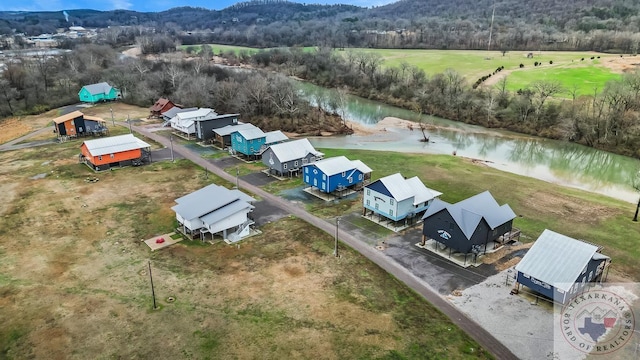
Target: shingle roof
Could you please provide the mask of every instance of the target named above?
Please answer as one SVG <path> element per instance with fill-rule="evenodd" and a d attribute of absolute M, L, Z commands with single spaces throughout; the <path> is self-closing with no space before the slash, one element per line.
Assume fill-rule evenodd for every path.
<path fill-rule="evenodd" d="M 450 204 L 439 199 L 435 199 L 422 218 L 423 220 L 440 211 L 446 208 L 467 238 L 470 238 L 483 217 L 492 230 L 503 224 L 515 218 L 515 214 L 507 204 L 500 206 L 495 200 L 488 190 L 454 204 Z"/>
<path fill-rule="evenodd" d="M 265 133 L 265 144 L 271 144 L 288 140 L 288 137 L 283 133 L 279 130 L 275 130 L 277 131 L 273 131 Z"/>
<path fill-rule="evenodd" d="M 237 208 L 245 209 L 254 207 L 248 203 L 247 199 L 255 200 L 247 195 L 235 190 L 231 190 L 215 184 L 212 184 L 184 196 L 175 200 L 177 204 L 171 208 L 185 219 L 190 220 L 201 217 L 204 222 L 210 221 L 210 224 L 214 223 L 214 220 L 222 216 L 223 218 L 238 211 Z M 210 214 L 212 215 L 205 221 L 204 217 Z M 234 203 L 239 203 L 229 207 L 228 206 Z"/>
<path fill-rule="evenodd" d="M 590 261 L 593 259 L 599 260 L 609 258 L 606 256 L 597 252 L 598 247 L 566 236 L 547 229 L 546 228 L 515 268 L 516 270 L 549 284 L 564 291 L 569 291 L 571 287 Z"/>
<path fill-rule="evenodd" d="M 270 148 L 273 152 L 280 162 L 285 162 L 303 158 L 310 153 L 317 157 L 319 156 L 323 156 L 324 154 L 316 150 L 309 141 L 309 140 L 305 138 L 303 139 L 295 140 L 277 144 L 271 145 Z"/>
<path fill-rule="evenodd" d="M 131 134 L 122 135 L 84 141 L 83 143 L 87 148 L 92 156 L 97 156 L 127 151 L 135 149 L 148 148 L 150 145 Z"/>
<path fill-rule="evenodd" d="M 81 112 L 76 110 L 76 111 L 71 112 L 61 116 L 53 119 L 54 124 L 59 124 L 67 121 L 73 119 L 84 116 L 85 115 Z"/>
<path fill-rule="evenodd" d="M 426 202 L 441 195 L 442 193 L 428 188 L 422 183 L 418 177 L 414 177 L 406 180 L 400 173 L 396 173 L 377 180 L 382 183 L 396 201 L 402 201 L 409 198 L 414 198 L 414 205 Z"/>
<path fill-rule="evenodd" d="M 252 124 L 248 123 L 239 123 L 236 125 L 227 125 L 223 127 L 214 129 L 212 131 L 220 136 L 225 136 L 229 135 L 234 132 L 243 129 L 257 128 Z"/>
<path fill-rule="evenodd" d="M 83 88 L 87 90 L 91 95 L 104 94 L 106 94 L 110 92 L 112 88 L 113 87 L 106 82 L 102 82 L 100 83 L 85 85 Z"/>

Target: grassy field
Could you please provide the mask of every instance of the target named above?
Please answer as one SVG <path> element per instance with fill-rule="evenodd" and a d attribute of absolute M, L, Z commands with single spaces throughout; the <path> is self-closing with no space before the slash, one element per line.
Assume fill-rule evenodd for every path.
<path fill-rule="evenodd" d="M 232 52 L 237 55 L 241 52 L 244 51 L 250 54 L 256 53 L 261 49 L 239 46 L 226 45 L 216 44 L 209 44 L 215 56 L 221 53 L 227 53 Z M 202 45 L 182 45 L 178 47 L 182 51 L 187 51 L 187 48 L 193 48 L 195 53 L 200 53 Z"/>
<path fill-rule="evenodd" d="M 152 253 L 141 240 L 172 231 L 176 217 L 170 209 L 176 198 L 213 182 L 229 187 L 234 186 L 210 174 L 207 179 L 199 168 L 184 160 L 121 169 L 96 174 L 77 162 L 79 139 L 64 143 L 0 153 L 0 188 L 4 199 L 0 207 L 0 358 L 88 359 L 93 358 L 236 359 L 322 358 L 327 359 L 458 359 L 491 358 L 476 343 L 412 291 L 358 254 L 345 248 L 339 261 L 332 256 L 333 238 L 297 219 L 288 217 L 260 228 L 263 234 L 243 241 L 238 247 L 219 243 L 212 245 L 186 241 Z M 148 270 L 149 260 L 152 267 L 158 309 L 153 311 Z M 97 175 L 100 181 L 93 183 L 84 180 Z"/>
<path fill-rule="evenodd" d="M 631 221 L 635 209 L 634 205 L 607 197 L 579 190 L 564 187 L 538 180 L 501 171 L 457 157 L 446 155 L 402 154 L 403 153 L 331 149 L 320 149 L 328 157 L 342 155 L 361 160 L 373 169 L 373 180 L 398 172 L 407 177 L 418 176 L 429 187 L 442 192 L 441 199 L 450 202 L 456 202 L 488 189 L 500 203 L 508 203 L 518 216 L 514 221 L 514 226 L 522 229 L 524 236 L 521 240 L 528 242 L 535 240 L 542 231 L 547 228 L 566 235 L 604 246 L 603 252 L 613 258 L 612 271 L 623 277 L 629 277 L 634 281 L 640 281 L 640 267 L 636 266 L 640 255 L 640 249 L 634 244 L 640 237 L 640 225 Z"/>

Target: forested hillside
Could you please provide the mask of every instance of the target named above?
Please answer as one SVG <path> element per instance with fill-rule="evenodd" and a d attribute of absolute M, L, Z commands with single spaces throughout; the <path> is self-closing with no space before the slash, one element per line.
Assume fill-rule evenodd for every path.
<path fill-rule="evenodd" d="M 553 0 L 526 1 L 522 0 L 402 0 L 395 3 L 370 9 L 346 5 L 310 5 L 279 0 L 258 0 L 240 3 L 220 11 L 185 7 L 154 13 L 140 13 L 122 10 L 105 12 L 86 10 L 67 10 L 68 20 L 62 12 L 14 13 L 0 13 L 0 34 L 23 33 L 30 35 L 55 32 L 56 28 L 67 27 L 73 24 L 88 27 L 103 27 L 119 25 L 152 27 L 155 31 L 179 35 L 184 44 L 211 42 L 262 47 L 287 46 L 306 46 L 408 48 L 530 50 L 586 50 L 637 53 L 640 42 L 640 2 L 633 0 L 577 0 L 573 1 Z"/>

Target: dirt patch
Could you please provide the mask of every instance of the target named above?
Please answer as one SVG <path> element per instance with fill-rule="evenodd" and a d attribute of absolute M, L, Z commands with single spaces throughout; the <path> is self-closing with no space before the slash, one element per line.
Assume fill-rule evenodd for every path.
<path fill-rule="evenodd" d="M 635 71 L 640 68 L 640 57 L 636 56 L 623 56 L 619 57 L 609 57 L 601 59 L 604 66 L 609 69 L 616 73 L 620 73 L 631 72 Z"/>
<path fill-rule="evenodd" d="M 526 204 L 537 212 L 551 214 L 553 214 L 558 217 L 574 219 L 575 222 L 582 223 L 595 224 L 605 219 L 618 215 L 620 211 L 604 206 L 599 206 L 592 203 L 588 203 L 578 198 L 552 193 L 535 192 L 530 194 Z"/>

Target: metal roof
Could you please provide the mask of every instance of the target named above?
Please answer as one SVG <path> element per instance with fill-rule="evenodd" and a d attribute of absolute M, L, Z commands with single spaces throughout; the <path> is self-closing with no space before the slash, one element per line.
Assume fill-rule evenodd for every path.
<path fill-rule="evenodd" d="M 100 122 L 107 122 L 102 118 L 96 116 L 84 115 L 83 114 L 84 120 L 88 120 Z"/>
<path fill-rule="evenodd" d="M 470 238 L 483 217 L 492 230 L 503 224 L 515 218 L 515 214 L 507 204 L 500 206 L 488 191 L 481 193 L 454 204 L 450 204 L 439 199 L 435 199 L 423 216 L 423 220 L 440 211 L 446 208 L 467 238 Z"/>
<path fill-rule="evenodd" d="M 278 158 L 280 162 L 285 162 L 303 158 L 310 153 L 317 157 L 319 156 L 323 156 L 324 154 L 316 150 L 309 141 L 308 139 L 304 138 L 305 139 L 294 140 L 282 143 L 271 145 L 269 148 L 273 151 L 274 155 Z"/>
<path fill-rule="evenodd" d="M 516 265 L 515 270 L 540 280 L 566 292 L 570 290 L 578 277 L 592 259 L 600 260 L 608 257 L 604 255 L 597 253 L 598 247 L 570 237 L 545 229 L 520 262 Z"/>
<path fill-rule="evenodd" d="M 150 110 L 153 111 L 158 111 L 162 109 L 165 105 L 169 103 L 170 100 L 166 98 L 161 97 L 151 106 Z"/>
<path fill-rule="evenodd" d="M 289 139 L 286 135 L 279 130 L 275 130 L 277 131 L 273 131 L 265 133 L 265 144 L 269 145 L 275 143 L 285 141 Z"/>
<path fill-rule="evenodd" d="M 201 217 L 201 220 L 209 227 L 226 218 L 230 216 L 239 212 L 254 208 L 254 206 L 244 201 L 238 199 L 233 202 L 228 204 L 225 206 L 215 210 Z"/>
<path fill-rule="evenodd" d="M 399 172 L 382 178 L 376 181 L 380 181 L 396 201 L 402 201 L 409 198 L 413 198 L 414 200 L 413 205 L 429 201 L 442 194 L 442 193 L 427 188 L 420 180 L 417 176 L 406 180 Z"/>
<path fill-rule="evenodd" d="M 175 106 L 170 109 L 162 113 L 163 116 L 171 118 L 175 117 L 178 113 L 187 112 L 193 111 L 198 109 L 196 107 L 190 108 L 184 108 L 184 109 L 177 106 Z"/>
<path fill-rule="evenodd" d="M 198 108 L 200 109 L 189 111 L 183 111 L 176 114 L 179 120 L 185 121 L 183 120 L 205 120 L 197 118 L 205 118 L 210 119 L 218 115 L 213 109 L 209 108 Z"/>
<path fill-rule="evenodd" d="M 81 112 L 76 110 L 76 111 L 71 112 L 53 119 L 54 124 L 59 124 L 67 121 L 73 119 L 84 116 L 85 115 Z"/>
<path fill-rule="evenodd" d="M 122 135 L 84 141 L 83 143 L 87 148 L 89 152 L 92 156 L 97 156 L 122 152 L 136 149 L 147 148 L 151 146 L 143 141 L 137 138 L 132 134 Z"/>
<path fill-rule="evenodd" d="M 355 168 L 364 174 L 367 174 L 372 172 L 372 169 L 365 164 L 360 160 L 353 160 L 352 162 Z"/>
<path fill-rule="evenodd" d="M 110 92 L 112 88 L 113 87 L 106 82 L 102 82 L 100 83 L 85 85 L 83 88 L 87 90 L 91 95 L 102 94 L 106 94 Z"/>
<path fill-rule="evenodd" d="M 265 137 L 265 133 L 260 129 L 254 126 L 253 128 L 244 128 L 233 132 L 238 132 L 245 140 L 249 140 L 261 138 Z"/>
<path fill-rule="evenodd" d="M 175 200 L 178 204 L 171 208 L 185 219 L 190 220 L 207 215 L 228 205 L 234 202 L 239 201 L 249 205 L 246 201 L 242 199 L 243 197 L 236 192 L 215 184 L 211 184 L 194 192 L 184 196 Z"/>
<path fill-rule="evenodd" d="M 239 123 L 236 125 L 227 125 L 223 127 L 214 129 L 212 131 L 220 136 L 225 136 L 229 135 L 234 132 L 244 129 L 256 128 L 253 124 L 247 123 Z"/>
<path fill-rule="evenodd" d="M 325 174 L 328 176 L 330 176 L 355 169 L 353 162 L 344 156 L 338 156 L 317 161 L 313 163 L 304 165 L 304 166 L 308 166 L 312 165 L 315 166 Z"/>

